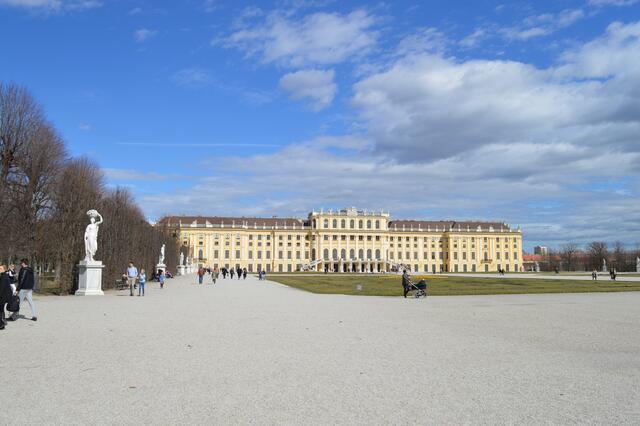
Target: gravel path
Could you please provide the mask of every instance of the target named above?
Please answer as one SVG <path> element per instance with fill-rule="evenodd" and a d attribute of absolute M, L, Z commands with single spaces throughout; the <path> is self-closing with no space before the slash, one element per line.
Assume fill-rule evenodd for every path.
<path fill-rule="evenodd" d="M 127 292 L 111 292 L 103 297 L 38 297 L 39 322 L 21 320 L 0 331 L 2 424 L 111 424 L 517 424 L 640 424 L 640 293 L 525 295 L 434 297 L 425 300 L 311 294 L 250 277 L 245 281 L 223 280 L 216 285 L 196 285 L 194 276 L 171 279 L 164 291 L 150 283 L 146 297 L 129 297 Z"/>

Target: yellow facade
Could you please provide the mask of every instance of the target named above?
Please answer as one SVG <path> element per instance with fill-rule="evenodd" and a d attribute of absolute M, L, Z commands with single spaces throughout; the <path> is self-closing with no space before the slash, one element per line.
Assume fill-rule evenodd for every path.
<path fill-rule="evenodd" d="M 287 272 L 302 270 L 337 272 L 385 272 L 407 268 L 414 272 L 495 272 L 501 269 L 510 272 L 522 270 L 522 234 L 520 230 L 511 230 L 507 224 L 495 222 L 416 221 L 391 221 L 388 213 L 363 211 L 351 208 L 332 211 L 311 212 L 306 220 L 286 218 L 268 218 L 172 217 L 163 219 L 167 225 L 175 229 L 175 234 L 190 257 L 195 259 L 200 266 L 246 267 L 248 271 Z"/>

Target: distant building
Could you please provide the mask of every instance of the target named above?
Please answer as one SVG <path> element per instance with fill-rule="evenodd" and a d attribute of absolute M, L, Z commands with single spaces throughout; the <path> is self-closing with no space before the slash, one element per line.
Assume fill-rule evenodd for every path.
<path fill-rule="evenodd" d="M 534 249 L 534 254 L 537 255 L 548 255 L 548 248 L 544 246 L 535 246 Z"/>
<path fill-rule="evenodd" d="M 500 222 L 435 221 L 391 220 L 388 213 L 349 209 L 310 212 L 306 220 L 291 218 L 201 217 L 166 216 L 161 223 L 176 230 L 175 235 L 185 250 L 199 265 L 225 267 L 246 266 L 250 273 L 262 270 L 284 272 L 303 270 L 338 272 L 383 272 L 401 269 L 409 269 L 414 272 L 494 272 L 501 268 L 513 272 L 522 270 L 522 235 L 520 229 L 513 230 L 507 224 Z"/>

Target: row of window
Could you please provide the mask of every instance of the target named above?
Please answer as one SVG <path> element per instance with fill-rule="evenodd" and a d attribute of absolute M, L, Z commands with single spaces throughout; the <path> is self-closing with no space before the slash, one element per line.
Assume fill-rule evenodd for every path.
<path fill-rule="evenodd" d="M 363 219 L 358 220 L 352 219 L 347 222 L 346 218 L 339 221 L 337 219 L 333 219 L 331 222 L 333 229 L 356 229 L 356 224 L 358 229 L 381 229 L 381 221 L 379 220 L 371 221 L 373 220 L 366 220 L 366 223 Z M 323 229 L 329 229 L 330 219 L 324 219 L 323 224 Z M 316 219 L 314 219 L 312 224 L 314 229 L 318 228 Z"/>

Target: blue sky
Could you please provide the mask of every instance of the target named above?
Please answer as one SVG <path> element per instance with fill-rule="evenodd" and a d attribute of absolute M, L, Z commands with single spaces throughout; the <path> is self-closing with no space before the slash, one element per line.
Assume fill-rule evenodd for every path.
<path fill-rule="evenodd" d="M 110 185 L 129 186 L 151 221 L 164 214 L 305 216 L 310 209 L 350 206 L 389 210 L 395 218 L 496 219 L 523 227 L 527 249 L 539 243 L 554 246 L 566 241 L 621 240 L 633 248 L 640 239 L 640 1 L 607 0 L 512 2 L 481 1 L 381 2 L 315 0 L 248 1 L 0 0 L 1 81 L 28 85 L 66 141 L 72 154 L 90 156 L 102 167 Z"/>

